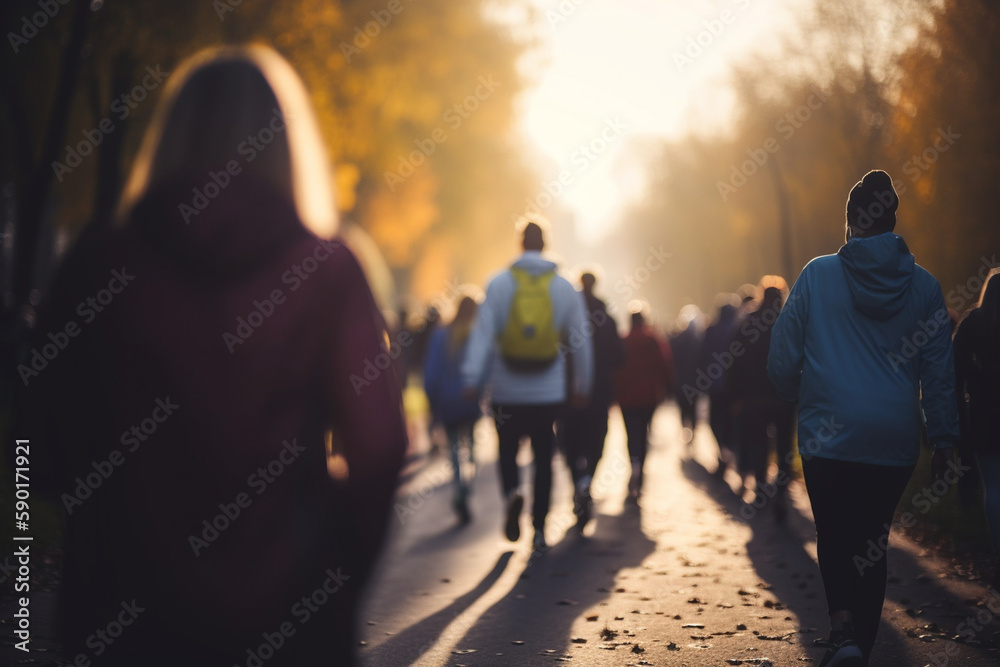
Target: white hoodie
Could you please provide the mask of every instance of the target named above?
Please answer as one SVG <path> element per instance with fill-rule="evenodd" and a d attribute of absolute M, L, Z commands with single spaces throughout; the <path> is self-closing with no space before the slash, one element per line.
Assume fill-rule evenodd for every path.
<path fill-rule="evenodd" d="M 479 387 L 491 383 L 493 403 L 513 405 L 535 405 L 561 403 L 567 401 L 567 351 L 573 364 L 573 392 L 587 396 L 591 389 L 593 372 L 592 325 L 588 320 L 585 299 L 564 277 L 556 275 L 550 284 L 554 322 L 563 342 L 559 356 L 551 366 L 540 372 L 516 372 L 507 367 L 497 349 L 497 339 L 505 327 L 517 283 L 509 270 L 504 270 L 488 283 L 485 300 L 480 308 L 470 336 L 465 361 L 462 367 L 463 384 L 467 387 Z M 556 269 L 556 263 L 543 258 L 538 251 L 526 251 L 512 266 L 539 275 Z"/>

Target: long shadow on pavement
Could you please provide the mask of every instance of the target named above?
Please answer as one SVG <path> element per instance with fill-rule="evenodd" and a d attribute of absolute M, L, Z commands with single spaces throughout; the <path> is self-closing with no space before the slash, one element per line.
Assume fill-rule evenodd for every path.
<path fill-rule="evenodd" d="M 476 665 L 552 665 L 553 658 L 570 652 L 572 626 L 582 614 L 608 597 L 615 584 L 616 574 L 623 569 L 639 566 L 655 548 L 655 543 L 647 538 L 641 530 L 641 515 L 636 507 L 618 516 L 598 515 L 593 537 L 584 537 L 571 530 L 564 539 L 545 553 L 534 556 L 526 566 L 519 580 L 509 593 L 484 613 L 457 644 L 460 649 L 476 649 Z"/>
<path fill-rule="evenodd" d="M 721 508 L 747 524 L 752 529 L 752 537 L 746 545 L 748 556 L 758 576 L 766 582 L 762 596 L 768 593 L 775 598 L 775 617 L 785 608 L 796 616 L 805 631 L 789 638 L 807 647 L 808 654 L 818 661 L 823 650 L 811 646 L 812 639 L 826 636 L 829 626 L 824 592 L 818 566 L 803 546 L 816 538 L 812 520 L 790 504 L 786 523 L 783 527 L 774 521 L 772 508 L 766 505 L 755 513 L 748 513 L 741 498 L 697 461 L 684 459 L 681 464 L 684 475 L 715 500 Z M 930 601 L 942 615 L 929 614 L 906 625 L 916 627 L 932 622 L 953 630 L 955 623 L 943 621 L 943 614 L 958 616 L 956 610 L 969 608 L 957 596 L 926 575 L 926 570 L 910 552 L 893 548 L 890 552 L 890 582 L 881 626 L 872 664 L 881 667 L 911 667 L 915 664 L 926 664 L 936 656 L 944 658 L 945 640 L 939 638 L 933 648 L 919 639 L 905 635 L 885 620 L 893 601 L 902 600 L 903 604 L 918 606 L 920 601 Z M 953 647 L 961 653 L 935 663 L 986 667 L 996 664 L 996 652 L 991 653 L 988 646 L 963 645 Z"/>
<path fill-rule="evenodd" d="M 408 665 L 413 663 L 435 642 L 421 639 L 429 637 L 436 639 L 452 621 L 460 615 L 491 588 L 504 572 L 514 552 L 508 551 L 501 555 L 492 570 L 471 590 L 455 600 L 445 608 L 413 625 L 372 650 L 365 658 L 364 663 L 368 665 Z"/>

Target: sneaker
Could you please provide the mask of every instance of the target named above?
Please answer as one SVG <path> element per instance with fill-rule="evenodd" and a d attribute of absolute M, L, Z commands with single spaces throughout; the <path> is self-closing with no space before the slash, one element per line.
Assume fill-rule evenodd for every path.
<path fill-rule="evenodd" d="M 536 531 L 534 535 L 533 542 L 533 548 L 535 552 L 544 552 L 548 550 L 548 546 L 545 540 L 544 533 L 541 531 Z"/>
<path fill-rule="evenodd" d="M 520 493 L 515 491 L 508 497 L 505 530 L 506 538 L 510 541 L 515 542 L 519 539 L 520 535 L 519 521 L 524 501 Z"/>
<path fill-rule="evenodd" d="M 847 624 L 841 629 L 832 631 L 828 643 L 829 648 L 818 667 L 864 667 L 865 663 L 862 653 L 854 638 L 853 626 Z"/>

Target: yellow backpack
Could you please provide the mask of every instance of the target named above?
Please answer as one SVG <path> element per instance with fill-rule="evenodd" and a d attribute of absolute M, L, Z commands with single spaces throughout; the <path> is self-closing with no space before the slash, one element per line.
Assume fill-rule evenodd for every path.
<path fill-rule="evenodd" d="M 536 371 L 546 369 L 557 359 L 559 351 L 559 335 L 555 326 L 550 286 L 555 274 L 554 270 L 538 275 L 534 275 L 520 268 L 510 268 L 511 273 L 515 281 L 515 289 L 505 327 L 499 338 L 500 352 L 506 363 L 515 370 Z"/>

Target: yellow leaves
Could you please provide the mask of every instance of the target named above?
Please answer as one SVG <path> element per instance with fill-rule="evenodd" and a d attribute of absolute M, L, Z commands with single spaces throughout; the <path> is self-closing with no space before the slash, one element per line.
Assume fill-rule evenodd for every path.
<path fill-rule="evenodd" d="M 356 164 L 348 163 L 336 164 L 334 176 L 335 182 L 337 207 L 339 211 L 344 212 L 352 210 L 356 202 L 356 188 L 361 175 L 359 168 Z"/>
<path fill-rule="evenodd" d="M 437 220 L 439 213 L 436 199 L 438 188 L 437 178 L 427 164 L 416 168 L 415 172 L 395 187 L 395 192 L 391 192 L 386 188 L 379 188 L 365 208 L 362 215 L 366 226 L 375 241 L 385 254 L 390 265 L 397 268 L 412 265 L 418 254 L 422 240 Z"/>
<path fill-rule="evenodd" d="M 423 251 L 417 260 L 411 274 L 410 287 L 411 294 L 422 302 L 429 302 L 434 300 L 443 293 L 454 278 L 456 273 L 455 258 L 461 247 L 453 238 L 439 235 L 433 235 L 425 242 Z"/>

